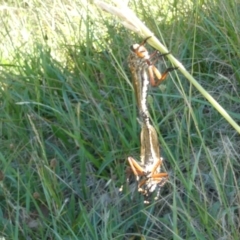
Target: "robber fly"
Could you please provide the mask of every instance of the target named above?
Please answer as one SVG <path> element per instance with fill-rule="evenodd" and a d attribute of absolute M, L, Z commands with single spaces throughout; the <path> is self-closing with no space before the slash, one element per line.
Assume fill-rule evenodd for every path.
<path fill-rule="evenodd" d="M 154 53 L 150 54 L 144 46 L 147 40 L 152 37 L 147 37 L 142 43 L 138 44 L 133 44 L 130 48 L 131 52 L 128 58 L 128 63 L 132 76 L 136 99 L 139 111 L 139 116 L 147 109 L 142 109 L 142 107 L 147 105 L 141 101 L 146 101 L 147 93 L 149 84 L 154 87 L 158 86 L 161 82 L 165 80 L 169 72 L 177 69 L 176 67 L 172 67 L 168 68 L 161 74 L 159 70 L 155 66 L 151 60 L 159 52 L 155 51 Z M 157 55 L 160 57 L 170 54 L 168 53 Z"/>
<path fill-rule="evenodd" d="M 138 184 L 138 191 L 143 193 L 147 197 L 157 189 L 157 196 L 158 198 L 160 188 L 165 184 L 168 178 L 168 174 L 166 173 L 160 172 L 163 159 L 160 156 L 159 143 L 157 133 L 155 129 L 150 122 L 149 118 L 148 113 L 144 112 L 141 121 L 141 133 L 140 137 L 141 147 L 141 155 L 140 153 L 141 164 L 133 158 L 128 156 L 128 161 L 132 171 L 136 177 Z M 146 105 L 141 108 L 146 109 Z"/>
<path fill-rule="evenodd" d="M 163 159 L 160 156 L 159 145 L 156 131 L 152 125 L 148 125 L 143 124 L 141 132 L 141 163 L 137 162 L 136 160 L 131 157 L 128 157 L 128 161 L 131 167 L 131 169 L 135 176 L 138 182 L 138 191 L 143 193 L 144 195 L 148 196 L 152 193 L 157 189 L 157 196 L 158 198 L 160 188 L 165 184 L 168 178 L 168 174 L 164 172 L 160 172 Z"/>

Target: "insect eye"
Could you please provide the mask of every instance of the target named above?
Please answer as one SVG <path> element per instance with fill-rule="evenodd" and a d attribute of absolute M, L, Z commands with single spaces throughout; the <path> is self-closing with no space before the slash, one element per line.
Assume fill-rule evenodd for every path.
<path fill-rule="evenodd" d="M 134 52 L 135 50 L 133 46 L 130 46 L 130 50 Z"/>

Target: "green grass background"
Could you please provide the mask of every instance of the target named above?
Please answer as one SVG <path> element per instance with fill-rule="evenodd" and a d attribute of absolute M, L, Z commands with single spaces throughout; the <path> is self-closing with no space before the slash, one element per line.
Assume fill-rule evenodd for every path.
<path fill-rule="evenodd" d="M 136 118 L 136 106 L 127 59 L 130 44 L 143 41 L 140 37 L 124 27 L 111 15 L 101 11 L 87 1 L 40 1 L 36 0 L 22 1 L 1 1 L 0 8 L 0 108 L 0 238 L 5 239 L 212 239 L 239 239 L 240 205 L 240 166 L 239 135 L 178 71 L 171 73 L 167 80 L 159 88 L 150 90 L 149 103 L 153 122 L 158 132 L 162 156 L 165 160 L 164 168 L 170 175 L 169 181 L 162 189 L 160 199 L 144 206 L 142 197 L 126 188 L 120 194 L 118 189 L 126 183 L 125 172 L 128 155 L 139 159 L 140 149 L 139 134 L 140 128 Z M 240 5 L 237 0 L 167 1 L 132 0 L 129 6 L 193 75 L 204 88 L 215 98 L 236 121 L 240 123 L 239 72 L 240 20 Z M 162 70 L 171 65 L 168 61 L 158 61 L 157 67 Z M 149 51 L 155 50 L 148 46 Z"/>

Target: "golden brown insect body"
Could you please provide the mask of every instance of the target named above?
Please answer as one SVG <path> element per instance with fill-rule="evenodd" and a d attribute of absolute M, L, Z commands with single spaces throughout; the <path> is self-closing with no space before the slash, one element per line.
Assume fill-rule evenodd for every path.
<path fill-rule="evenodd" d="M 142 117 L 142 115 L 146 115 L 149 116 L 147 105 L 146 100 L 147 102 L 147 94 L 149 85 L 148 74 L 147 76 L 148 67 L 147 63 L 141 58 L 138 58 L 136 54 L 131 53 L 129 56 L 128 61 L 129 65 L 132 75 L 134 90 L 138 109 L 139 113 L 139 117 Z"/>

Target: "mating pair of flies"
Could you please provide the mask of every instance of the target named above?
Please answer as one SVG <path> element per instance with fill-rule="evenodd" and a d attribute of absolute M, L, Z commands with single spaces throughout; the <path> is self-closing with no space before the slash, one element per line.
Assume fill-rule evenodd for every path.
<path fill-rule="evenodd" d="M 132 171 L 136 177 L 138 182 L 138 190 L 147 196 L 158 188 L 164 185 L 168 177 L 167 173 L 160 172 L 163 159 L 160 156 L 159 143 L 156 130 L 151 124 L 147 104 L 148 85 L 155 87 L 165 80 L 169 72 L 178 69 L 174 67 L 168 68 L 161 74 L 155 66 L 153 61 L 150 61 L 159 53 L 156 51 L 150 55 L 144 46 L 147 40 L 152 37 L 148 37 L 141 44 L 135 44 L 131 46 L 131 52 L 128 58 L 128 64 L 130 68 L 133 80 L 133 84 L 135 92 L 141 126 L 141 134 L 140 138 L 141 142 L 141 164 L 131 157 L 127 157 Z M 158 55 L 160 57 L 167 55 L 168 53 Z"/>

